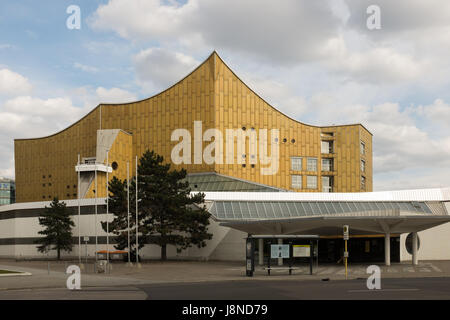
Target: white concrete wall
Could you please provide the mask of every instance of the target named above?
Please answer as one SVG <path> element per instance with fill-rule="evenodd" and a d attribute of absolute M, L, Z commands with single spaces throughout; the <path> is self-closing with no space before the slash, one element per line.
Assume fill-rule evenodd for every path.
<path fill-rule="evenodd" d="M 246 254 L 245 247 L 247 235 L 246 233 L 234 229 L 230 229 L 227 234 L 224 238 L 216 248 L 210 257 L 211 260 L 215 260 L 244 261 Z"/>
<path fill-rule="evenodd" d="M 216 248 L 220 244 L 230 231 L 229 227 L 221 227 L 215 220 L 210 219 L 209 232 L 213 234 L 213 238 L 207 242 L 207 246 L 203 248 L 191 247 L 178 254 L 174 246 L 167 246 L 167 258 L 204 260 L 208 260 Z M 78 238 L 78 226 L 80 226 L 81 246 L 81 256 L 84 260 L 86 256 L 86 246 L 83 240 L 83 236 L 90 236 L 90 241 L 87 246 L 87 255 L 88 259 L 95 257 L 95 229 L 97 229 L 97 236 L 100 237 L 106 236 L 106 232 L 101 228 L 100 222 L 107 219 L 107 214 L 98 214 L 96 219 L 95 214 L 90 215 L 72 216 L 75 226 L 72 230 L 72 235 Z M 15 238 L 32 238 L 39 237 L 38 232 L 44 228 L 39 223 L 38 217 L 26 218 L 19 218 L 0 220 L 0 239 Z M 56 257 L 56 251 L 52 251 L 47 254 L 38 252 L 37 245 L 31 244 L 24 245 L 18 244 L 16 245 L 0 245 L 0 257 L 23 259 L 45 259 L 49 257 Z M 159 259 L 161 254 L 160 247 L 156 245 L 146 245 L 140 251 L 141 258 L 146 259 Z M 62 258 L 73 259 L 78 259 L 79 253 L 79 245 L 74 245 L 72 252 L 61 252 Z M 233 258 L 232 254 L 233 250 L 228 250 L 224 258 L 238 261 L 240 254 Z M 106 250 L 108 245 L 99 243 L 96 250 Z M 243 236 L 239 235 L 238 243 L 244 244 Z M 232 245 L 233 240 L 228 237 L 228 246 Z M 216 254 L 214 259 L 220 260 L 222 258 Z M 114 250 L 113 244 L 109 245 L 110 250 Z M 108 218 L 113 219 L 112 213 Z"/>
<path fill-rule="evenodd" d="M 420 247 L 418 251 L 418 260 L 450 260 L 450 222 L 427 230 L 417 232 L 420 240 Z M 408 234 L 402 234 L 400 238 L 400 257 L 401 261 L 412 261 L 412 256 L 406 251 L 405 241 Z"/>

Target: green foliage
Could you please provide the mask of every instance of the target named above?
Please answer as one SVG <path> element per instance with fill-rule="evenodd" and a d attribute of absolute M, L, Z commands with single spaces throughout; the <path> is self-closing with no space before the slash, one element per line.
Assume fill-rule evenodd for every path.
<path fill-rule="evenodd" d="M 114 176 L 109 183 L 109 211 L 114 213 L 114 218 L 107 227 L 106 221 L 101 222 L 102 228 L 105 232 L 109 229 L 110 232 L 116 235 L 115 240 L 116 244 L 114 246 L 116 249 L 121 250 L 128 248 L 128 211 L 127 188 L 127 180 L 120 180 Z M 129 218 L 130 230 L 130 244 L 132 256 L 135 256 L 136 239 L 135 206 L 135 182 L 131 180 L 130 187 L 130 214 Z M 144 246 L 145 237 L 139 234 L 139 249 Z"/>
<path fill-rule="evenodd" d="M 161 247 L 161 260 L 167 259 L 167 245 L 174 245 L 179 252 L 194 245 L 200 248 L 206 246 L 206 240 L 212 239 L 212 234 L 208 233 L 209 219 L 210 215 L 204 207 L 204 193 L 198 193 L 191 196 L 188 182 L 184 180 L 187 174 L 186 170 L 170 170 L 170 164 L 163 164 L 163 157 L 151 151 L 146 151 L 141 158 L 138 167 L 139 226 L 139 236 L 140 248 L 143 243 L 155 244 Z M 109 189 L 111 196 L 109 201 L 111 210 L 115 216 L 109 227 L 112 232 L 118 236 L 118 242 L 117 249 L 123 249 L 127 247 L 127 230 L 126 181 L 121 181 L 114 177 L 109 184 Z M 130 188 L 130 205 L 133 218 L 135 215 L 135 187 L 137 179 L 133 178 Z M 135 235 L 135 220 L 130 218 L 130 227 Z M 107 226 L 103 221 L 102 226 L 105 231 Z"/>
<path fill-rule="evenodd" d="M 72 229 L 75 225 L 71 218 L 64 202 L 59 202 L 58 198 L 54 198 L 49 207 L 45 207 L 46 211 L 39 216 L 39 224 L 44 227 L 44 230 L 39 231 L 38 233 L 45 236 L 35 242 L 41 245 L 38 247 L 38 251 L 45 253 L 50 250 L 57 250 L 57 258 L 60 259 L 60 254 L 61 250 L 71 252 L 73 247 L 72 238 Z"/>

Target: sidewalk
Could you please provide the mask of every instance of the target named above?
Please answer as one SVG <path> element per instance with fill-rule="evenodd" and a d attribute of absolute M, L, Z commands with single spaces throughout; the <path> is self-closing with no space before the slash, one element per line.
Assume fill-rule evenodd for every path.
<path fill-rule="evenodd" d="M 110 273 L 98 274 L 93 273 L 93 263 L 88 263 L 81 271 L 81 288 L 98 287 L 116 287 L 135 286 L 145 284 L 191 282 L 246 280 L 250 281 L 254 279 L 261 280 L 318 280 L 326 278 L 333 280 L 345 279 L 345 271 L 342 265 L 329 264 L 321 265 L 315 271 L 314 275 L 309 275 L 309 266 L 303 266 L 298 270 L 294 270 L 292 275 L 288 275 L 288 270 L 272 270 L 270 277 L 260 266 L 257 266 L 253 277 L 245 277 L 245 271 L 244 262 L 199 262 L 171 261 L 163 262 L 156 261 L 142 263 L 140 269 L 136 265 L 128 266 L 124 263 L 112 263 L 112 269 Z M 66 281 L 69 275 L 65 273 L 65 268 L 74 262 L 50 262 L 50 274 L 48 270 L 48 263 L 44 261 L 19 261 L 0 259 L 0 268 L 25 272 L 30 272 L 32 276 L 12 277 L 0 277 L 0 290 L 13 289 L 42 288 L 66 288 Z M 409 263 L 401 263 L 393 264 L 389 267 L 380 265 L 382 277 L 393 278 L 450 277 L 450 261 L 421 261 L 418 266 L 413 266 Z M 367 278 L 366 268 L 370 264 L 361 264 L 353 265 L 349 264 L 348 279 Z"/>

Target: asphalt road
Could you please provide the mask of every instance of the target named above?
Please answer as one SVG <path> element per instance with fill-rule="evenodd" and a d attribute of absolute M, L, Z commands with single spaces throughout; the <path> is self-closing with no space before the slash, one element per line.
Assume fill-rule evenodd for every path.
<path fill-rule="evenodd" d="M 431 299 L 435 300 L 450 299 L 450 278 L 428 278 L 417 278 L 381 279 L 381 290 L 368 290 L 366 284 L 366 279 L 354 280 L 332 280 L 328 281 L 314 280 L 246 280 L 211 282 L 152 284 L 147 284 L 128 287 L 122 286 L 100 287 L 87 287 L 80 290 L 71 290 L 60 288 L 47 288 L 0 290 L 0 300 L 114 300 L 118 299 L 123 300 L 209 300 L 411 300 L 418 299 L 422 300 Z"/>
<path fill-rule="evenodd" d="M 211 299 L 216 300 L 238 300 L 242 299 L 259 300 L 290 300 L 294 299 L 307 300 L 325 299 L 356 300 L 394 300 L 427 299 L 450 299 L 450 278 L 410 278 L 394 279 L 381 279 L 381 290 L 368 290 L 366 284 L 366 279 L 356 280 L 339 280 L 323 281 L 319 280 L 309 281 L 270 280 L 240 281 L 193 283 L 173 284 L 163 284 L 139 286 L 147 295 L 148 299 L 159 299 L 178 300 L 182 299 L 203 300 Z"/>

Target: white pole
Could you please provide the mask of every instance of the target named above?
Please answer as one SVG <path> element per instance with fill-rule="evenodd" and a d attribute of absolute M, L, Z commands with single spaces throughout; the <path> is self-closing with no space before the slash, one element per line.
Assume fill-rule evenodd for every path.
<path fill-rule="evenodd" d="M 81 233 L 80 218 L 81 214 L 80 197 L 80 169 L 78 168 L 78 184 L 77 182 L 78 188 L 78 224 L 78 229 L 79 245 L 78 249 L 79 257 L 79 264 L 81 264 Z M 80 165 L 80 154 L 78 154 L 78 166 Z"/>
<path fill-rule="evenodd" d="M 140 262 L 139 261 L 138 254 L 139 251 L 138 246 L 138 156 L 136 155 L 136 195 L 136 263 Z"/>
<path fill-rule="evenodd" d="M 97 220 L 97 215 L 98 211 L 97 206 L 97 195 L 98 191 L 97 178 L 97 166 L 96 168 L 97 163 L 96 161 L 95 170 L 95 222 L 94 226 L 95 238 L 95 261 L 97 261 L 98 244 L 97 227 L 98 229 Z"/>
<path fill-rule="evenodd" d="M 107 161 L 106 165 L 107 169 L 106 174 L 106 210 L 107 228 L 107 264 L 109 268 L 109 194 L 108 189 L 109 169 L 109 149 L 107 152 Z"/>
<path fill-rule="evenodd" d="M 129 264 L 131 262 L 130 251 L 130 203 L 129 176 L 129 162 L 127 162 L 127 219 L 128 237 L 128 260 Z"/>
<path fill-rule="evenodd" d="M 386 266 L 390 266 L 390 234 L 388 231 L 385 235 L 385 264 Z"/>
<path fill-rule="evenodd" d="M 412 235 L 412 249 L 413 253 L 412 258 L 412 264 L 414 265 L 418 265 L 418 257 L 417 253 L 418 249 L 418 236 L 417 232 L 413 232 Z"/>

